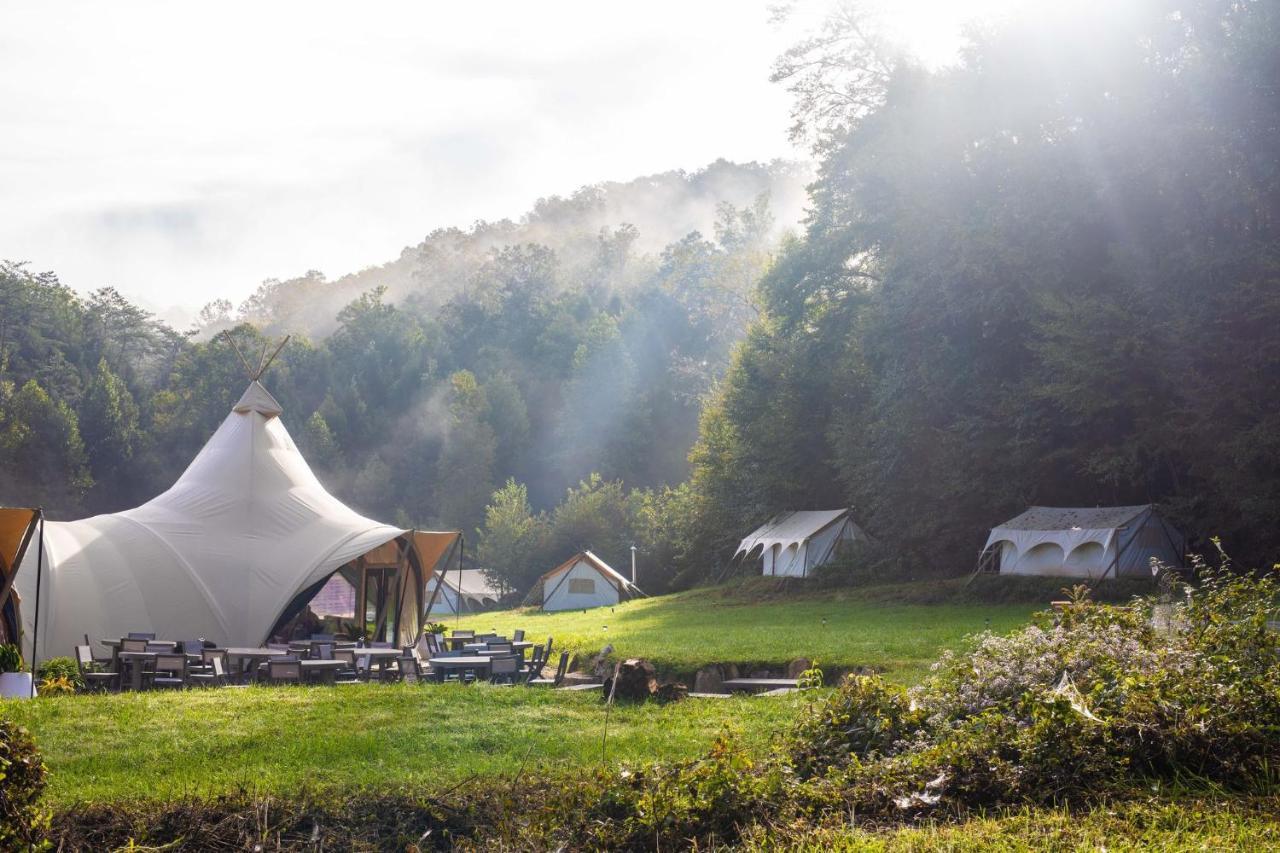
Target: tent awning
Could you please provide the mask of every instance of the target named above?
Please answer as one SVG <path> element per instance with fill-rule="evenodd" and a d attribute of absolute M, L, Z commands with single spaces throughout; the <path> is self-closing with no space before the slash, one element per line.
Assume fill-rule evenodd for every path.
<path fill-rule="evenodd" d="M 849 515 L 849 509 L 815 511 L 799 511 L 784 513 L 774 517 L 741 541 L 735 555 L 751 554 L 757 549 L 767 549 L 779 544 L 784 548 L 800 544 L 838 520 Z"/>

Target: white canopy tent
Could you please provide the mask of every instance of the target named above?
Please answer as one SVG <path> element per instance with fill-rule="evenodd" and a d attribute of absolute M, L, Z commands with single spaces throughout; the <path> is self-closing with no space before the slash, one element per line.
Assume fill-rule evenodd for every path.
<path fill-rule="evenodd" d="M 1157 513 L 1152 505 L 1087 508 L 1033 507 L 992 530 L 982 553 L 982 560 L 998 560 L 998 572 L 1004 574 L 1080 577 L 1098 580 L 1108 577 L 1149 577 L 1152 557 L 1172 566 L 1182 566 L 1185 541 L 1182 535 Z"/>
<path fill-rule="evenodd" d="M 502 592 L 478 569 L 461 569 L 441 573 L 434 576 L 427 582 L 426 599 L 429 603 L 428 617 L 436 617 L 457 615 L 460 600 L 462 612 L 472 612 L 498 606 Z"/>
<path fill-rule="evenodd" d="M 544 611 L 580 609 L 618 604 L 622 600 L 645 595 L 637 587 L 588 549 L 575 555 L 539 578 L 526 600 L 526 604 L 540 605 Z"/>
<path fill-rule="evenodd" d="M 870 538 L 852 519 L 850 509 L 787 512 L 777 515 L 742 540 L 734 556 L 748 558 L 759 551 L 762 561 L 762 574 L 769 576 L 806 577 L 816 568 L 832 560 L 845 544 L 859 540 L 866 541 Z"/>
<path fill-rule="evenodd" d="M 68 522 L 45 523 L 45 585 L 41 598 L 39 657 L 67 653 L 88 634 L 91 639 L 120 637 L 132 631 L 152 631 L 167 639 L 203 638 L 224 644 L 254 645 L 264 642 L 277 621 L 304 591 L 322 584 L 336 569 L 410 532 L 365 518 L 328 493 L 305 462 L 280 419 L 281 407 L 256 378 L 172 488 L 135 509 Z M 18 573 L 16 585 L 24 603 L 34 602 L 35 571 Z M 403 579 L 396 611 L 420 600 L 421 589 L 405 589 Z M 26 651 L 30 654 L 34 607 L 22 608 Z M 400 558 L 415 545 L 413 536 L 400 539 Z"/>

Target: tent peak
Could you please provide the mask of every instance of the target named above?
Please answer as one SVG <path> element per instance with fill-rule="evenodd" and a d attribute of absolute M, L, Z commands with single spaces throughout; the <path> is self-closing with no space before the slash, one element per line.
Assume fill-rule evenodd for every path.
<path fill-rule="evenodd" d="M 244 414 L 252 411 L 263 415 L 268 418 L 279 416 L 282 412 L 282 408 L 278 402 L 257 379 L 253 379 L 233 408 L 234 412 Z"/>

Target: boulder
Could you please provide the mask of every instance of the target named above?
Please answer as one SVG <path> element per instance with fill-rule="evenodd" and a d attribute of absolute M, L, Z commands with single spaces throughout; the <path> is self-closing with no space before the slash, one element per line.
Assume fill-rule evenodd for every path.
<path fill-rule="evenodd" d="M 794 679 L 799 677 L 806 671 L 812 667 L 812 662 L 806 658 L 797 658 L 788 665 L 785 677 Z"/>
<path fill-rule="evenodd" d="M 675 682 L 667 682 L 658 687 L 654 697 L 657 701 L 664 703 L 679 701 L 685 699 L 689 691 L 686 685 Z"/>
<path fill-rule="evenodd" d="M 719 666 L 712 665 L 700 669 L 696 672 L 694 680 L 694 692 L 701 693 L 719 693 L 724 692 L 723 685 L 723 677 Z"/>

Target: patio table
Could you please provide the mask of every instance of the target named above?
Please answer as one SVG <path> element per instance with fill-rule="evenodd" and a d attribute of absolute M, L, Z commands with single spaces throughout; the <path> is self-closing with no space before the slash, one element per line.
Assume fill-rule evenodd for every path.
<path fill-rule="evenodd" d="M 491 665 L 492 657 L 480 655 L 469 655 L 465 656 L 445 657 L 433 657 L 428 661 L 436 680 L 443 681 L 448 671 L 474 669 L 487 675 Z"/>
<path fill-rule="evenodd" d="M 121 663 L 128 666 L 130 672 L 129 677 L 130 688 L 135 691 L 140 691 L 142 687 L 142 680 L 144 665 L 147 661 L 154 661 L 157 653 L 153 652 L 120 652 L 116 655 Z"/>

